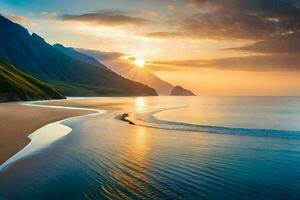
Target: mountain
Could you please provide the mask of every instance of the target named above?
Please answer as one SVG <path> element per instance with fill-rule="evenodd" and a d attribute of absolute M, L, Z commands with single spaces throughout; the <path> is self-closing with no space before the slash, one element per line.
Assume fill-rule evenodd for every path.
<path fill-rule="evenodd" d="M 171 91 L 174 87 L 173 85 L 159 78 L 151 72 L 146 69 L 140 69 L 136 68 L 125 62 L 119 61 L 115 61 L 119 59 L 117 57 L 122 55 L 121 53 L 113 52 L 110 54 L 114 55 L 113 63 L 111 59 L 105 59 L 110 56 L 108 56 L 109 52 L 102 52 L 94 50 L 82 49 L 76 49 L 77 51 L 95 58 L 100 62 L 101 62 L 105 63 L 108 68 L 117 73 L 131 80 L 137 81 L 150 86 L 155 89 L 158 93 L 160 95 L 169 95 Z"/>
<path fill-rule="evenodd" d="M 141 69 L 127 65 L 123 65 L 119 64 L 121 65 L 106 65 L 110 67 L 110 69 L 123 76 L 131 80 L 134 80 L 150 86 L 156 90 L 159 95 L 169 95 L 174 86 L 167 82 L 159 78 L 151 72 L 145 68 Z"/>
<path fill-rule="evenodd" d="M 4 17 L 0 15 L 0 59 L 4 60 L 12 64 L 20 70 L 41 80 L 51 84 L 60 90 L 66 95 L 71 96 L 144 96 L 157 95 L 154 89 L 140 83 L 126 79 L 119 75 L 102 67 L 96 66 L 71 57 L 57 50 L 46 42 L 43 38 L 34 33 L 30 34 L 26 29 L 19 25 L 10 21 Z"/>
<path fill-rule="evenodd" d="M 66 98 L 62 94 L 57 91 L 47 84 L 32 77 L 20 71 L 10 64 L 0 61 L 0 102 L 15 101 L 39 100 L 54 99 L 61 99 Z"/>
<path fill-rule="evenodd" d="M 137 81 L 148 85 L 152 87 L 157 91 L 159 95 L 163 95 L 170 96 L 168 95 L 181 96 L 196 96 L 194 93 L 180 86 L 175 86 L 175 87 L 171 84 L 161 79 L 145 68 L 141 69 L 133 66 L 125 61 L 125 62 L 118 58 L 125 55 L 117 52 L 103 52 L 95 50 L 81 49 L 75 49 L 78 51 L 91 57 L 93 57 L 99 61 L 103 61 L 109 69 L 110 69 L 127 78 L 131 80 Z"/>
<path fill-rule="evenodd" d="M 192 91 L 184 89 L 183 87 L 179 86 L 175 86 L 172 90 L 170 94 L 172 96 L 196 96 Z"/>
<path fill-rule="evenodd" d="M 95 65 L 100 67 L 104 69 L 108 69 L 103 64 L 99 62 L 94 58 L 78 51 L 70 47 L 66 47 L 60 44 L 54 44 L 53 47 L 57 50 L 69 56 L 70 57 L 74 58 L 91 65 Z"/>

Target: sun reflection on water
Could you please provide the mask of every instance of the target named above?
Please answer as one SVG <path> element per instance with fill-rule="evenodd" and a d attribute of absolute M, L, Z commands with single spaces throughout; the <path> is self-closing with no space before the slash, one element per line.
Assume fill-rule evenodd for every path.
<path fill-rule="evenodd" d="M 136 151 L 144 154 L 147 149 L 148 147 L 147 142 L 148 144 L 147 138 L 148 140 L 148 133 L 146 129 L 147 128 L 142 127 L 138 127 L 140 128 L 136 131 L 134 140 L 135 142 L 135 144 L 133 145 Z M 146 155 L 142 155 L 144 156 Z"/>
<path fill-rule="evenodd" d="M 135 99 L 135 103 L 136 111 L 141 111 L 145 109 L 146 105 L 145 98 L 143 97 L 138 97 Z"/>
<path fill-rule="evenodd" d="M 153 187 L 158 187 L 154 182 L 150 180 L 144 170 L 148 167 L 149 161 L 148 154 L 150 150 L 149 147 L 149 135 L 148 130 L 144 127 L 136 127 L 133 129 L 131 129 L 131 133 L 127 135 L 127 143 L 122 151 L 122 153 L 119 158 L 118 164 L 116 168 L 111 168 L 108 173 L 112 180 L 114 180 L 118 182 L 120 188 L 126 188 L 133 195 L 138 197 L 141 195 L 141 191 L 144 193 L 149 193 L 148 189 L 144 186 L 149 185 Z M 110 186 L 106 183 L 103 183 L 102 189 L 107 197 L 114 199 L 116 195 L 115 191 L 111 190 Z M 126 195 L 122 197 L 126 200 Z"/>

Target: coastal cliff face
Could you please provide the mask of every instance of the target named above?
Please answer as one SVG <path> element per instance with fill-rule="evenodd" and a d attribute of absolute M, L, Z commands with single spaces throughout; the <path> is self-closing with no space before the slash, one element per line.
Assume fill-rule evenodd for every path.
<path fill-rule="evenodd" d="M 171 94 L 169 95 L 174 96 L 196 96 L 192 91 L 182 88 L 184 87 L 179 86 L 175 86 L 171 92 Z"/>
<path fill-rule="evenodd" d="M 18 70 L 13 66 L 7 63 L 0 61 L 0 102 L 17 101 L 38 100 L 57 99 L 61 99 L 65 98 L 61 93 L 47 84 L 24 73 Z"/>
<path fill-rule="evenodd" d="M 12 64 L 21 71 L 47 83 L 49 83 L 61 91 L 66 95 L 71 96 L 156 96 L 157 94 L 155 90 L 143 84 L 129 80 L 105 68 L 105 66 L 100 67 L 93 64 L 91 59 L 83 61 L 70 56 L 73 52 L 69 51 L 69 55 L 58 50 L 46 42 L 43 38 L 36 34 L 31 34 L 23 27 L 18 24 L 14 23 L 0 15 L 0 59 Z"/>

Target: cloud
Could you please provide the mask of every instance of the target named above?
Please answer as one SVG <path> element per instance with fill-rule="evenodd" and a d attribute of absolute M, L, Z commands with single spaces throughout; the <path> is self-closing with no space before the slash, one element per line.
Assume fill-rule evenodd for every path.
<path fill-rule="evenodd" d="M 155 38 L 161 39 L 164 38 L 180 38 L 184 36 L 184 33 L 174 32 L 151 32 L 147 33 L 143 33 L 139 35 L 146 37 Z"/>
<path fill-rule="evenodd" d="M 20 24 L 24 26 L 29 27 L 36 25 L 36 24 L 28 20 L 26 17 L 17 15 L 12 13 L 7 13 L 9 14 L 4 14 L 5 17 L 16 23 Z"/>
<path fill-rule="evenodd" d="M 152 10 L 145 10 L 141 12 L 144 16 L 152 17 L 156 17 L 158 14 L 156 11 Z"/>
<path fill-rule="evenodd" d="M 20 16 L 13 14 L 5 14 L 5 18 L 6 17 L 12 21 L 16 23 L 21 23 L 19 24 L 23 23 L 27 23 L 28 22 L 27 18 L 23 17 L 25 16 Z"/>
<path fill-rule="evenodd" d="M 220 0 L 184 0 L 189 5 L 193 5 L 198 8 L 195 14 L 193 11 L 189 16 L 171 19 L 175 25 L 174 29 L 168 33 L 162 34 L 161 33 L 160 38 L 169 38 L 171 34 L 174 37 L 178 37 L 198 39 L 214 39 L 218 40 L 222 39 L 239 40 L 258 40 L 267 39 L 289 33 L 290 32 L 300 32 L 300 13 L 299 4 L 294 3 L 297 1 L 287 0 L 230 0 L 226 1 Z M 147 33 L 146 35 L 150 37 L 157 37 L 158 33 Z"/>
<path fill-rule="evenodd" d="M 123 56 L 126 56 L 126 54 L 119 52 L 107 52 L 96 50 L 92 50 L 80 48 L 76 48 L 78 51 L 86 54 L 95 58 L 101 62 L 102 61 L 104 61 L 117 60 Z"/>
<path fill-rule="evenodd" d="M 63 15 L 58 17 L 58 19 L 66 21 L 77 21 L 89 23 L 99 25 L 112 26 L 133 25 L 145 25 L 150 23 L 150 21 L 146 19 L 141 17 L 137 17 L 129 15 L 130 13 L 122 11 L 116 10 L 104 10 L 96 12 L 82 14 L 78 15 Z"/>
<path fill-rule="evenodd" d="M 175 9 L 175 5 L 171 4 L 168 4 L 164 7 L 169 11 L 174 11 Z"/>
<path fill-rule="evenodd" d="M 185 71 L 189 69 L 216 69 L 221 70 L 242 71 L 265 72 L 275 72 L 300 71 L 300 54 L 295 53 L 291 54 L 281 53 L 283 54 L 260 55 L 254 56 L 238 57 L 234 57 L 214 59 L 204 59 L 182 60 L 148 61 L 146 65 L 147 68 L 152 71 Z M 118 61 L 120 64 L 123 60 L 119 58 L 126 57 L 128 61 L 135 58 L 129 55 L 119 52 L 105 52 L 96 50 L 76 49 L 81 52 L 89 55 L 97 59 L 101 62 L 114 62 Z"/>
<path fill-rule="evenodd" d="M 39 14 L 46 18 L 52 18 L 57 16 L 57 13 L 55 12 L 51 12 L 46 11 L 39 13 Z"/>
<path fill-rule="evenodd" d="M 182 66 L 180 66 L 168 65 L 166 61 L 165 64 L 158 64 L 161 62 L 151 62 L 146 64 L 147 69 L 149 69 L 153 72 L 172 72 L 181 71 L 185 71 L 186 69 L 184 65 Z"/>
<path fill-rule="evenodd" d="M 256 42 L 256 43 L 247 46 L 236 48 L 230 48 L 227 50 L 234 50 L 241 51 L 258 53 L 275 54 L 291 54 L 300 53 L 300 33 L 293 33 L 285 35 L 279 37 L 275 37 L 268 40 Z"/>
<path fill-rule="evenodd" d="M 223 58 L 219 59 L 203 60 L 191 60 L 169 61 L 154 61 L 149 65 L 152 65 L 154 70 L 157 68 L 160 70 L 168 71 L 171 70 L 173 71 L 175 66 L 179 70 L 191 68 L 198 68 L 196 69 L 205 68 L 209 68 L 222 70 L 243 71 L 271 72 L 281 71 L 279 72 L 288 71 L 300 71 L 300 54 L 281 54 L 277 55 L 267 55 L 259 56 L 237 57 Z"/>

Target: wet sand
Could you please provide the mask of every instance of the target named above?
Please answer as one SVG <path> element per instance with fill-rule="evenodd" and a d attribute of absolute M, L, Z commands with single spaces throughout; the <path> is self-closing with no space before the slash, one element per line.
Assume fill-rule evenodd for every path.
<path fill-rule="evenodd" d="M 30 142 L 29 135 L 38 129 L 50 123 L 62 120 L 68 118 L 92 113 L 92 111 L 73 110 L 57 108 L 48 108 L 32 107 L 15 103 L 4 103 L 0 105 L 0 131 L 0 165 L 19 151 L 23 148 Z"/>

